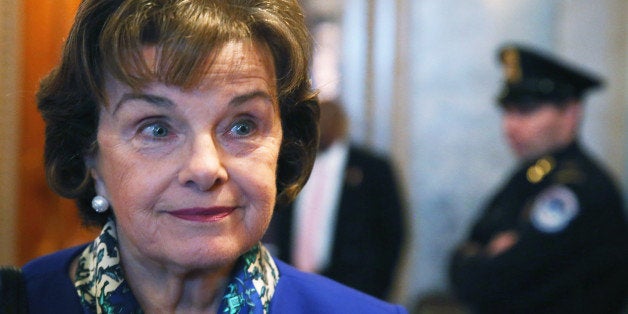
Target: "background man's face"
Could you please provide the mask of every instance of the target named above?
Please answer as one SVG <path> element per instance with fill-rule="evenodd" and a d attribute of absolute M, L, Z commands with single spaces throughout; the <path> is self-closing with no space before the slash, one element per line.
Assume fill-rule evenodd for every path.
<path fill-rule="evenodd" d="M 532 110 L 522 110 L 515 107 L 507 107 L 503 113 L 503 126 L 504 134 L 514 154 L 519 158 L 525 160 L 535 158 L 567 145 L 573 140 L 575 124 L 574 115 L 570 113 L 571 107 L 559 108 L 550 104 L 543 104 Z"/>

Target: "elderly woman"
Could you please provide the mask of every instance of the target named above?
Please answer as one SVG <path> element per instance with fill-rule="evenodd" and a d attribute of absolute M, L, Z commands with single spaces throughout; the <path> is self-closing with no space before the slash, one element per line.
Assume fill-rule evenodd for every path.
<path fill-rule="evenodd" d="M 47 126 L 45 160 L 50 186 L 61 195 L 75 199 L 85 223 L 103 227 L 100 236 L 91 244 L 72 248 L 32 261 L 24 267 L 30 311 L 34 313 L 184 313 L 405 313 L 404 309 L 367 296 L 319 276 L 302 273 L 273 258 L 259 242 L 270 221 L 276 202 L 290 202 L 306 181 L 312 166 L 317 144 L 318 104 L 308 79 L 310 45 L 301 10 L 295 0 L 83 0 L 64 50 L 61 64 L 43 82 L 38 96 L 39 106 Z"/>

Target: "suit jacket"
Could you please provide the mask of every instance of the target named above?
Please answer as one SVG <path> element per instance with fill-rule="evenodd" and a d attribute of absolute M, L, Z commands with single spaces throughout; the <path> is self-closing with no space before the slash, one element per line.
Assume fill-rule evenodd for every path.
<path fill-rule="evenodd" d="M 390 291 L 405 238 L 405 229 L 403 220 L 404 206 L 392 166 L 388 160 L 367 150 L 350 146 L 344 181 L 340 198 L 329 264 L 321 274 L 339 282 L 382 299 L 386 298 Z M 291 263 L 293 237 L 292 230 L 294 208 L 292 204 L 284 208 L 277 208 L 264 241 L 273 244 L 277 250 L 276 254 L 280 259 Z"/>
<path fill-rule="evenodd" d="M 350 313 L 407 313 L 405 309 L 400 306 L 389 304 L 318 275 L 303 273 L 280 261 L 276 261 L 280 276 L 270 307 L 270 313 L 335 313 L 339 314 Z M 30 262 L 23 267 L 26 282 L 30 313 L 47 314 L 64 314 L 83 313 L 79 298 L 73 283 L 68 275 L 68 270 L 73 259 L 84 249 L 86 245 L 82 245 L 39 258 Z"/>
<path fill-rule="evenodd" d="M 618 189 L 607 172 L 582 150 L 576 142 L 566 148 L 521 165 L 507 182 L 494 196 L 472 229 L 468 240 L 484 246 L 498 233 L 508 230 L 516 230 L 519 238 L 516 244 L 503 253 L 493 256 L 482 254 L 469 254 L 459 251 L 454 254 L 450 270 L 453 286 L 458 295 L 480 313 L 618 313 L 627 296 L 628 286 L 628 232 L 622 199 Z"/>

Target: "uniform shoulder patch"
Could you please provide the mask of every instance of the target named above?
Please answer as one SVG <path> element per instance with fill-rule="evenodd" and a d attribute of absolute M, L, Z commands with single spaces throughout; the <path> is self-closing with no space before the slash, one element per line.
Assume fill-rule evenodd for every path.
<path fill-rule="evenodd" d="M 559 232 L 566 228 L 572 219 L 576 217 L 580 210 L 578 199 L 574 192 L 570 189 L 563 185 L 556 185 L 545 190 L 536 198 L 531 212 L 530 219 L 533 226 L 540 231 L 546 233 L 554 233 Z"/>

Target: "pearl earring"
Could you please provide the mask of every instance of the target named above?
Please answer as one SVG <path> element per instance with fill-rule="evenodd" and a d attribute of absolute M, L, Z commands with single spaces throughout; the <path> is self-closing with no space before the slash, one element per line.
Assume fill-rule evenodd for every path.
<path fill-rule="evenodd" d="M 102 196 L 98 195 L 92 199 L 91 205 L 94 210 L 99 213 L 102 213 L 108 210 L 109 206 L 109 204 L 106 198 Z"/>

